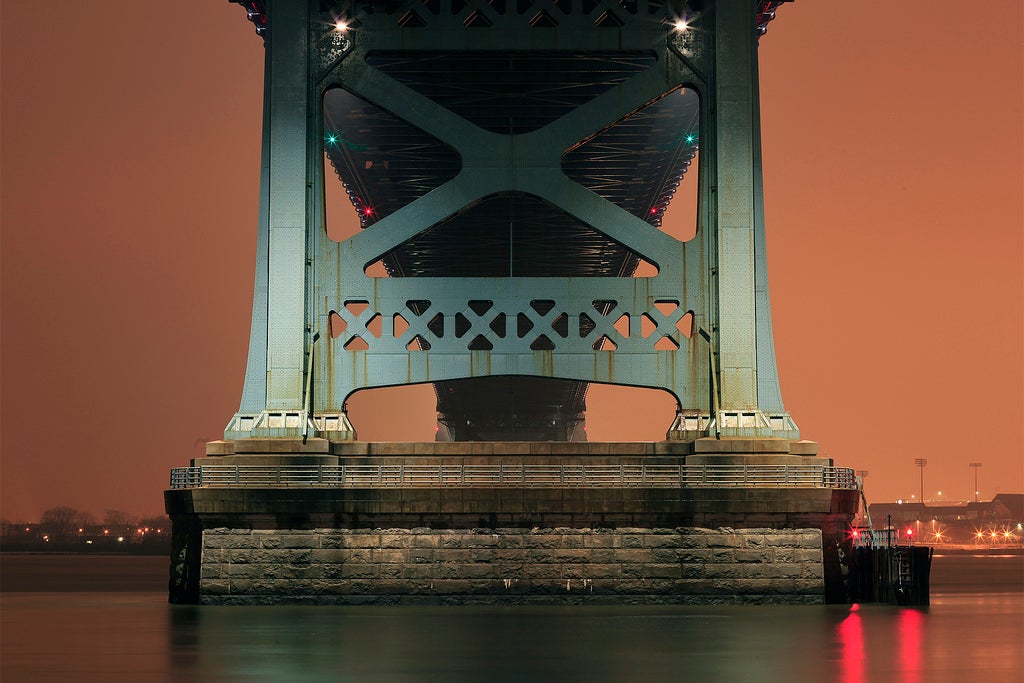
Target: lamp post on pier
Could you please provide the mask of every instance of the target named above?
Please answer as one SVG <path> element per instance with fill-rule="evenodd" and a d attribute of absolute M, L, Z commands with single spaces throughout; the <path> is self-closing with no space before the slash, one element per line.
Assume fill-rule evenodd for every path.
<path fill-rule="evenodd" d="M 982 463 L 978 462 L 969 463 L 969 467 L 974 470 L 974 499 L 976 503 L 979 502 L 978 474 L 978 470 L 982 467 Z"/>
<path fill-rule="evenodd" d="M 928 460 L 924 458 L 918 458 L 914 460 L 914 464 L 920 469 L 920 501 L 923 507 L 925 501 L 923 493 L 923 471 L 925 467 L 928 463 Z"/>

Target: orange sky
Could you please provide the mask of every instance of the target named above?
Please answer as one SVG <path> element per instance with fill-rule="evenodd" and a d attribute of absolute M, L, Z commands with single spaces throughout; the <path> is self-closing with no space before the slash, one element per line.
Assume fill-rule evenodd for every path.
<path fill-rule="evenodd" d="M 263 51 L 242 9 L 223 0 L 205 0 L 174 11 L 158 3 L 4 0 L 2 8 L 2 291 L 2 423 L 0 427 L 0 513 L 8 520 L 36 519 L 45 507 L 67 504 L 101 514 L 105 508 L 159 514 L 170 467 L 183 465 L 219 434 L 239 403 L 247 344 L 254 262 Z M 765 177 L 771 295 L 783 398 L 804 433 L 843 465 L 868 470 L 867 493 L 871 502 L 908 497 L 919 489 L 913 458 L 927 457 L 926 498 L 968 499 L 974 490 L 969 462 L 981 462 L 981 496 L 1024 491 L 1024 351 L 1024 197 L 1022 6 L 1019 0 L 991 0 L 974 9 L 953 0 L 862 1 L 856 4 L 803 0 L 782 7 L 761 44 Z M 600 387 L 589 395 L 588 430 L 591 440 L 662 439 L 673 404 L 653 392 Z M 435 414 L 428 386 L 369 393 L 353 400 L 352 415 L 362 439 L 432 439 Z"/>

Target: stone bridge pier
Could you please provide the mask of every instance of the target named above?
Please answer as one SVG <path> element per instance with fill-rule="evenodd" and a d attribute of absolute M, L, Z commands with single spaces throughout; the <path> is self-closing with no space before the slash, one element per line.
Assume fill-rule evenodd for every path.
<path fill-rule="evenodd" d="M 849 556 L 848 530 L 860 497 L 853 472 L 818 454 L 782 403 L 770 313 L 762 172 L 757 49 L 782 0 L 232 0 L 243 7 L 265 49 L 262 163 L 251 332 L 240 405 L 206 456 L 174 471 L 164 500 L 175 529 L 170 594 L 174 602 L 812 602 L 845 600 L 842 558 Z M 438 441 L 429 443 L 360 442 L 345 403 L 356 391 L 429 382 L 437 397 Z M 587 443 L 586 392 L 593 382 L 664 391 L 677 406 L 663 442 Z"/>

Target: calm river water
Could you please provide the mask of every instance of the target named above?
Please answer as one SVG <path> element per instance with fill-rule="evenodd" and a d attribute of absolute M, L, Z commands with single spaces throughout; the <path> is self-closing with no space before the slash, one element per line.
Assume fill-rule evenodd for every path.
<path fill-rule="evenodd" d="M 1022 683 L 1024 677 L 1024 557 L 1020 554 L 938 554 L 933 561 L 931 608 L 879 606 L 623 607 L 197 607 L 166 604 L 167 559 L 157 557 L 2 554 L 0 679 L 5 683 L 56 681 L 244 681 L 265 682 L 341 681 L 380 682 L 445 681 L 609 681 L 638 682 L 673 681 L 811 682 Z"/>

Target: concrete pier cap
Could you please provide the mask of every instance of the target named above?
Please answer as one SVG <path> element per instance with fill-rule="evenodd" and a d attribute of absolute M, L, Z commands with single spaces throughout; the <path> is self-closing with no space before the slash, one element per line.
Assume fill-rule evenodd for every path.
<path fill-rule="evenodd" d="M 764 438 L 699 439 L 691 442 L 496 442 L 334 443 L 321 439 L 264 438 L 209 442 L 206 456 L 175 472 L 164 502 L 174 524 L 170 598 L 172 602 L 234 604 L 293 602 L 350 604 L 591 602 L 609 604 L 689 604 L 844 602 L 842 557 L 860 494 L 829 459 L 816 457 L 814 442 Z"/>
<path fill-rule="evenodd" d="M 284 458 L 294 457 L 293 464 L 302 461 L 315 462 L 318 456 L 484 456 L 543 455 L 583 457 L 608 455 L 619 456 L 686 456 L 690 459 L 714 456 L 802 456 L 817 456 L 818 444 L 812 441 L 780 438 L 706 437 L 690 441 L 622 442 L 490 441 L 445 442 L 378 442 L 356 441 L 336 442 L 321 438 L 300 439 L 281 437 L 210 441 L 206 445 L 206 457 L 272 455 Z"/>

